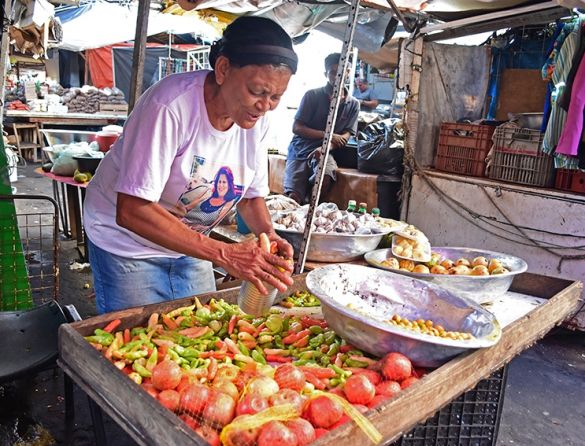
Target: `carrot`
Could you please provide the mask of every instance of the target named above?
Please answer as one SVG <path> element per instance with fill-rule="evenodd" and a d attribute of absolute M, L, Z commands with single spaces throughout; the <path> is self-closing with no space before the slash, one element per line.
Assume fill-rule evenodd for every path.
<path fill-rule="evenodd" d="M 131 333 L 129 329 L 128 328 L 124 330 L 123 337 L 123 341 L 125 345 L 131 341 Z"/>
<path fill-rule="evenodd" d="M 111 333 L 122 323 L 121 319 L 115 319 L 106 325 L 103 330 L 106 332 Z"/>
<path fill-rule="evenodd" d="M 266 354 L 265 360 L 268 362 L 285 363 L 294 361 L 293 360 L 293 358 L 289 356 L 272 355 Z"/>

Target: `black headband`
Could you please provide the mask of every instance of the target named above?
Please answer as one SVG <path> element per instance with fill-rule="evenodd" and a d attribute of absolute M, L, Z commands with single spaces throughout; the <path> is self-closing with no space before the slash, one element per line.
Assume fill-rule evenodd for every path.
<path fill-rule="evenodd" d="M 291 49 L 285 47 L 273 45 L 226 45 L 224 44 L 220 52 L 230 59 L 230 61 L 242 66 L 246 65 L 255 64 L 261 65 L 264 64 L 278 65 L 283 64 L 289 67 L 293 74 L 297 72 L 298 58 L 295 52 Z"/>

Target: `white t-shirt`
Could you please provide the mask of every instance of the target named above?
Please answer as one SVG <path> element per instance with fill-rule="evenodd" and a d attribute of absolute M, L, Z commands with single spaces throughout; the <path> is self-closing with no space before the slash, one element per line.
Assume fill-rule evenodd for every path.
<path fill-rule="evenodd" d="M 157 202 L 198 232 L 207 234 L 241 198 L 265 197 L 268 193 L 268 167 L 267 152 L 261 141 L 267 138 L 268 122 L 264 115 L 251 130 L 242 129 L 235 124 L 225 132 L 212 127 L 206 110 L 203 91 L 204 81 L 209 71 L 195 71 L 168 76 L 146 91 L 142 96 L 125 124 L 123 133 L 99 165 L 96 175 L 88 185 L 84 206 L 84 223 L 88 237 L 97 246 L 113 254 L 136 259 L 152 257 L 179 257 L 183 255 L 157 245 L 116 224 L 116 201 L 118 192 Z"/>

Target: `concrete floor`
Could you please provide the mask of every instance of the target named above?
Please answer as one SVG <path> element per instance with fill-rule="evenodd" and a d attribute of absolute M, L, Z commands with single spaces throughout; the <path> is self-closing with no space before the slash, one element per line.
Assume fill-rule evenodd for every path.
<path fill-rule="evenodd" d="M 570 446 L 585 445 L 585 333 L 555 329 L 544 339 L 514 359 L 510 364 L 497 445 L 548 446 Z M 57 444 L 90 445 L 95 444 L 87 399 L 77 388 L 74 397 L 76 413 L 73 439 L 68 444 L 65 440 L 64 420 L 63 377 L 59 370 L 41 373 L 33 380 L 18 381 L 0 387 L 0 446 L 37 446 Z M 91 283 L 91 273 L 70 271 L 69 264 L 79 258 L 74 242 L 64 240 L 61 244 L 61 303 L 75 305 L 83 318 L 91 317 L 95 312 Z M 32 193 L 51 194 L 51 182 L 33 173 L 33 165 L 19 170 L 22 176 L 15 185 L 20 193 Z M 120 427 L 106 418 L 106 432 L 109 446 L 130 446 L 135 444 Z M 451 442 L 438 444 L 484 446 L 485 442 Z M 90 284 L 90 289 L 85 289 L 84 284 Z"/>

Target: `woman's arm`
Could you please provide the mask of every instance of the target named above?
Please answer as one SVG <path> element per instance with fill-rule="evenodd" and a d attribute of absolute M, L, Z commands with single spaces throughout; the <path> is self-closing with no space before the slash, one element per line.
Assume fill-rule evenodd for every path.
<path fill-rule="evenodd" d="M 267 234 L 271 240 L 277 241 L 280 254 L 287 258 L 292 259 L 293 255 L 293 249 L 290 244 L 275 233 L 269 212 L 266 206 L 265 198 L 259 197 L 248 199 L 243 199 L 238 203 L 237 208 L 238 212 L 246 224 L 253 233 L 257 235 L 263 232 Z"/>
<path fill-rule="evenodd" d="M 158 204 L 134 196 L 118 193 L 116 221 L 118 225 L 131 231 L 146 239 L 166 248 L 189 256 L 207 260 L 223 268 L 231 275 L 251 282 L 262 292 L 267 292 L 261 281 L 269 283 L 283 292 L 292 283 L 290 276 L 278 270 L 278 266 L 287 271 L 291 271 L 291 267 L 283 258 L 263 252 L 255 241 L 241 243 L 227 244 L 207 237 L 191 229 Z"/>

